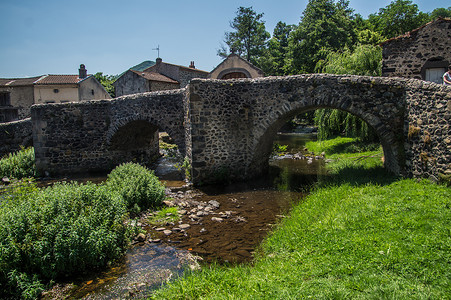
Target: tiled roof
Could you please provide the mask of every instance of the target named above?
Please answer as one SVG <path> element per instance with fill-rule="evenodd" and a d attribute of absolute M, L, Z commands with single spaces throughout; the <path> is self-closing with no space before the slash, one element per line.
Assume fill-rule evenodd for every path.
<path fill-rule="evenodd" d="M 450 18 L 446 18 L 440 17 L 423 25 L 406 33 L 401 35 L 387 40 L 379 44 L 379 46 L 383 46 L 383 45 L 388 43 L 392 41 L 404 38 L 408 38 L 412 35 L 416 33 L 425 27 L 433 23 L 440 21 L 451 22 L 451 20 Z"/>
<path fill-rule="evenodd" d="M 133 70 L 129 70 L 140 76 L 148 80 L 153 81 L 163 82 L 177 84 L 180 83 L 176 81 L 159 73 L 147 71 L 148 72 L 141 72 Z"/>
<path fill-rule="evenodd" d="M 23 86 L 32 85 L 38 80 L 44 76 L 36 76 L 38 77 L 22 78 L 14 78 L 10 79 L 6 78 L 0 78 L 0 86 Z"/>
<path fill-rule="evenodd" d="M 87 77 L 83 78 L 79 78 L 79 76 L 77 75 L 47 75 L 42 78 L 35 83 L 37 85 L 44 85 L 65 84 L 77 84 L 82 81 L 88 78 L 93 75 L 88 75 Z"/>

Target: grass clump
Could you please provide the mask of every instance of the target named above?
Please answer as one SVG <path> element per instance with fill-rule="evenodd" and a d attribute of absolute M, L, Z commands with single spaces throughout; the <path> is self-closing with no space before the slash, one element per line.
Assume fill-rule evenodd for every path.
<path fill-rule="evenodd" d="M 161 210 L 156 212 L 150 217 L 147 219 L 149 223 L 150 224 L 160 226 L 166 225 L 168 223 L 172 222 L 176 222 L 180 220 L 180 216 L 179 216 L 177 207 L 166 207 Z"/>
<path fill-rule="evenodd" d="M 48 282 L 81 273 L 103 268 L 111 262 L 121 257 L 132 239 L 138 232 L 137 228 L 126 224 L 129 214 L 137 204 L 144 206 L 158 203 L 164 195 L 164 189 L 151 171 L 134 164 L 124 164 L 112 171 L 106 183 L 98 185 L 89 182 L 85 184 L 72 183 L 59 183 L 44 189 L 39 189 L 33 181 L 15 181 L 2 189 L 0 196 L 0 288 L 3 297 L 25 298 L 30 299 L 37 298 Z M 136 191 L 131 191 L 128 185 Z"/>
<path fill-rule="evenodd" d="M 33 146 L 28 148 L 23 148 L 17 152 L 8 154 L 0 160 L 0 178 L 3 177 L 14 178 L 19 179 L 28 177 L 32 177 L 36 176 L 36 171 L 34 151 Z"/>
<path fill-rule="evenodd" d="M 108 176 L 106 184 L 111 190 L 120 194 L 125 201 L 128 209 L 129 209 L 133 212 L 137 213 L 144 209 L 152 207 L 154 208 L 160 206 L 165 197 L 165 189 L 153 172 L 146 168 L 138 164 L 126 163 L 115 168 Z"/>

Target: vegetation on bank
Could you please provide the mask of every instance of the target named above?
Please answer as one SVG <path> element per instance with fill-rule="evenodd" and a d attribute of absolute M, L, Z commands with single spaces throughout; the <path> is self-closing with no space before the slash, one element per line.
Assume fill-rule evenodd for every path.
<path fill-rule="evenodd" d="M 136 235 L 138 229 L 127 224 L 128 214 L 161 204 L 164 198 L 164 188 L 151 171 L 137 164 L 123 164 L 111 172 L 104 184 L 97 185 L 90 183 L 83 184 L 62 182 L 44 189 L 38 189 L 32 180 L 19 181 L 4 187 L 0 194 L 0 289 L 5 297 L 14 297 L 28 299 L 36 298 L 49 282 L 70 276 L 102 268 L 121 256 L 127 247 L 132 237 Z"/>
<path fill-rule="evenodd" d="M 36 177 L 36 171 L 34 151 L 34 147 L 29 147 L 27 148 L 22 148 L 21 150 L 14 153 L 11 153 L 0 159 L 0 178 L 6 177 L 19 179 L 29 177 Z"/>
<path fill-rule="evenodd" d="M 347 153 L 329 165 L 332 175 L 327 182 L 323 182 L 300 204 L 293 208 L 291 213 L 263 243 L 252 265 L 227 266 L 213 265 L 190 273 L 155 292 L 152 299 L 288 299 L 321 298 L 347 299 L 351 298 L 376 299 L 386 298 L 401 299 L 443 299 L 448 297 L 451 279 L 450 260 L 451 191 L 448 187 L 425 181 L 394 178 L 383 169 L 380 157 L 368 156 L 362 159 L 346 158 Z M 333 151 L 323 143 L 316 146 L 323 151 Z M 329 145 L 343 144 L 343 140 L 339 139 Z"/>

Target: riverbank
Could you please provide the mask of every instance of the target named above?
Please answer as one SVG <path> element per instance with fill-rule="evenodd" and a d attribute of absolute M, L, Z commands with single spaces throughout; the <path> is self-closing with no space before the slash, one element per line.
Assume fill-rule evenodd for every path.
<path fill-rule="evenodd" d="M 182 278 L 155 292 L 152 299 L 284 299 L 323 298 L 389 298 L 401 299 L 446 298 L 450 289 L 451 272 L 449 267 L 451 239 L 449 230 L 451 221 L 451 189 L 431 182 L 396 178 L 385 172 L 378 150 L 358 158 L 354 155 L 338 159 L 329 166 L 335 176 L 320 183 L 302 203 L 298 204 L 261 245 L 252 264 L 245 264 L 231 267 L 218 265 L 212 265 L 197 271 L 189 272 Z"/>

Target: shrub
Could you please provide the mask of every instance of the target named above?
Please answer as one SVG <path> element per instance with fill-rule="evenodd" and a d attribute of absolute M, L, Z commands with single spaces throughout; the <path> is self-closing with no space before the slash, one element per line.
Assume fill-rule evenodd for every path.
<path fill-rule="evenodd" d="M 46 281 L 102 267 L 112 260 L 119 258 L 127 246 L 132 235 L 131 230 L 123 223 L 126 216 L 126 206 L 124 200 L 117 194 L 110 191 L 105 185 L 97 186 L 91 183 L 80 185 L 76 183 L 61 183 L 42 190 L 38 190 L 31 187 L 28 197 L 24 197 L 23 191 L 24 187 L 20 186 L 9 193 L 0 206 L 0 289 L 4 290 L 6 294 L 24 298 L 34 294 L 40 289 L 39 281 Z"/>
<path fill-rule="evenodd" d="M 11 153 L 6 156 L 0 160 L 0 177 L 11 177 L 19 179 L 26 177 L 33 177 L 36 175 L 36 171 L 34 151 L 33 146 L 28 148 L 23 148 L 19 151 L 15 153 Z"/>
<path fill-rule="evenodd" d="M 138 164 L 132 163 L 125 163 L 115 168 L 108 176 L 106 184 L 111 190 L 119 193 L 125 201 L 128 209 L 137 212 L 147 208 L 160 206 L 165 197 L 165 188 L 159 181 L 152 171 Z"/>

